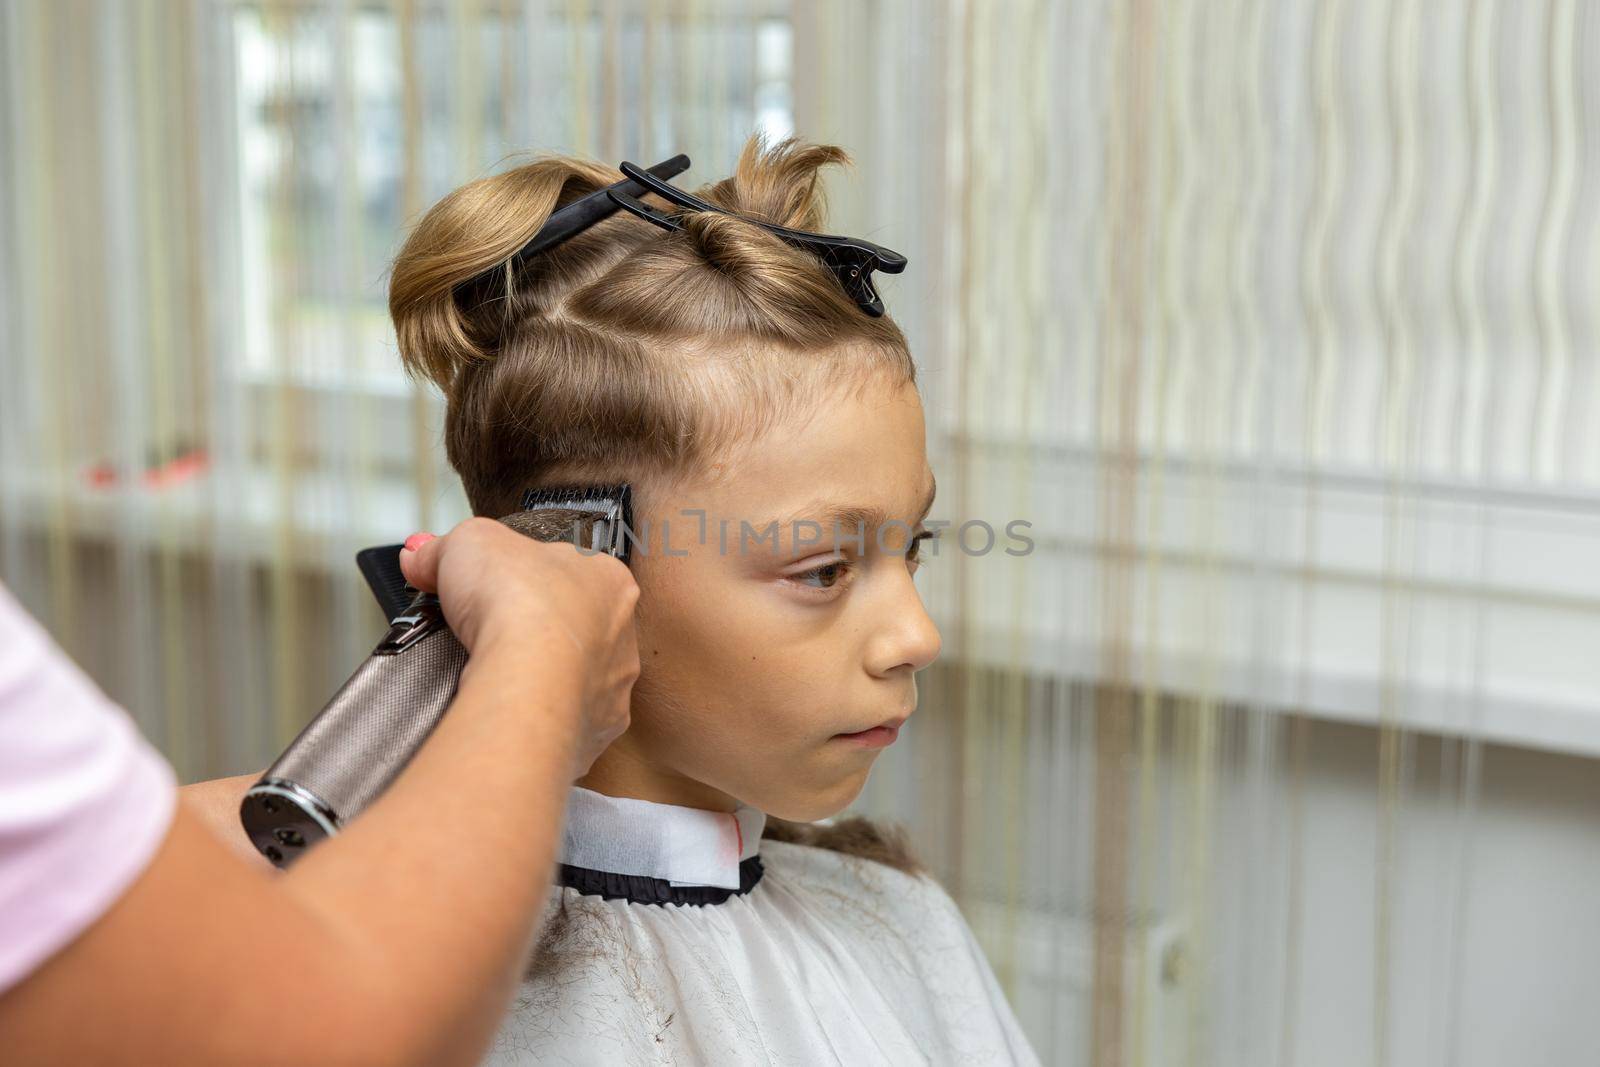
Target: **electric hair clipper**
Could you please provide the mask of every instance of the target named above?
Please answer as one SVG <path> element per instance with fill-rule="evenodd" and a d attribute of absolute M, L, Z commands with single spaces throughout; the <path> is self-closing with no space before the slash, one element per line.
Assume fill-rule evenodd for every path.
<path fill-rule="evenodd" d="M 244 828 L 255 847 L 277 866 L 285 867 L 318 840 L 335 834 L 385 790 L 429 736 L 452 701 L 468 654 L 446 624 L 438 598 L 407 586 L 398 565 L 399 544 L 362 551 L 357 562 L 391 621 L 389 630 L 366 660 L 246 794 L 240 809 Z M 569 540 L 586 551 L 603 551 L 627 562 L 632 523 L 630 488 L 626 485 L 531 490 L 524 496 L 523 510 L 500 520 L 514 530 L 541 541 Z"/>

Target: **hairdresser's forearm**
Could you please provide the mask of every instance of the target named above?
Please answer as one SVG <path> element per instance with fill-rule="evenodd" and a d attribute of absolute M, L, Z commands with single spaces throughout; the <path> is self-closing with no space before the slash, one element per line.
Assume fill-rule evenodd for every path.
<path fill-rule="evenodd" d="M 575 749 L 582 662 L 563 645 L 535 657 L 521 635 L 516 641 L 486 636 L 474 650 L 449 713 L 397 783 L 336 841 L 303 857 L 282 881 L 284 887 L 348 928 L 352 938 L 371 947 L 370 957 L 416 992 L 416 1011 L 465 1029 L 457 1037 L 494 1027 L 529 956 L 554 864 Z M 420 973 L 432 976 L 425 988 L 414 981 Z"/>
<path fill-rule="evenodd" d="M 450 713 L 390 791 L 338 838 L 306 854 L 286 875 L 241 861 L 201 823 L 200 803 L 181 803 L 166 838 L 144 872 L 102 918 L 33 974 L 0 996 L 0 1026 L 7 1063 L 328 1063 L 397 1067 L 476 1062 L 504 1009 L 529 946 L 542 891 L 552 867 L 576 733 L 575 678 L 585 666 L 559 645 L 534 669 L 525 645 L 477 649 Z"/>
<path fill-rule="evenodd" d="M 243 829 L 240 817 L 241 804 L 246 792 L 262 776 L 260 771 L 248 774 L 203 781 L 183 786 L 179 789 L 180 799 L 233 853 L 250 866 L 269 871 L 277 870 L 253 845 Z"/>

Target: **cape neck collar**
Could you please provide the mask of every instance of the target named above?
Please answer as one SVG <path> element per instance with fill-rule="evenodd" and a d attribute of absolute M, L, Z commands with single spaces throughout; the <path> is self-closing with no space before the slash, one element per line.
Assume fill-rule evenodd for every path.
<path fill-rule="evenodd" d="M 713 887 L 740 892 L 742 876 L 748 883 L 752 864 L 744 862 L 758 855 L 766 814 L 742 802 L 730 813 L 607 795 L 574 784 L 569 794 L 560 864 L 580 870 L 658 880 L 672 887 Z"/>

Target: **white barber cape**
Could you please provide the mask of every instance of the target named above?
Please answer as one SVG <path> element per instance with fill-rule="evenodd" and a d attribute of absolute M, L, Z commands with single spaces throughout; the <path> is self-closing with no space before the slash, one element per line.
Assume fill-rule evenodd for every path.
<path fill-rule="evenodd" d="M 552 934 L 484 1063 L 494 1065 L 715 1065 L 1035 1064 L 1039 1063 L 959 909 L 938 884 L 871 861 L 809 846 L 761 840 L 766 815 L 747 805 L 730 814 L 609 796 L 575 786 L 569 799 L 560 871 L 547 914 Z"/>

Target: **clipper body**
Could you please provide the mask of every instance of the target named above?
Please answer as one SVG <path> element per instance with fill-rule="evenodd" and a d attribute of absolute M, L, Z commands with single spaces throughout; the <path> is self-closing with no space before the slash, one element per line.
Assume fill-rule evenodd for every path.
<path fill-rule="evenodd" d="M 416 593 L 363 664 L 248 791 L 241 805 L 241 821 L 254 846 L 276 865 L 285 867 L 317 841 L 336 833 L 377 798 L 407 764 L 446 713 L 468 655 L 447 624 L 436 596 Z M 529 491 L 524 510 L 500 520 L 525 535 L 542 540 L 571 540 L 585 551 L 604 551 L 627 562 L 632 519 L 628 485 Z M 362 553 L 362 570 L 388 611 L 397 602 L 398 545 Z"/>

